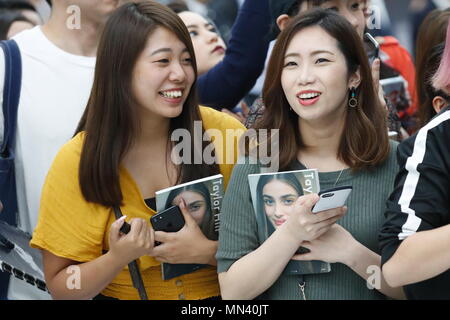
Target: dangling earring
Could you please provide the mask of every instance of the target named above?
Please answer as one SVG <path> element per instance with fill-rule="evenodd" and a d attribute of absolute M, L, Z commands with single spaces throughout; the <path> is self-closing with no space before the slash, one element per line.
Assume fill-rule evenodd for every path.
<path fill-rule="evenodd" d="M 356 97 L 356 89 L 357 88 L 353 87 L 350 90 L 350 98 L 348 102 L 348 106 L 352 108 L 356 108 L 358 104 L 358 101 Z"/>

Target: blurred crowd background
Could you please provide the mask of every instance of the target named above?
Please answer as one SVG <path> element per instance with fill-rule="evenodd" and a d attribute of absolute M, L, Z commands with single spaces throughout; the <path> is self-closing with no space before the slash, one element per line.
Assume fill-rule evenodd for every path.
<path fill-rule="evenodd" d="M 419 26 L 427 14 L 435 9 L 444 9 L 450 6 L 450 0 L 372 0 L 372 12 L 374 21 L 379 27 L 370 31 L 375 35 L 392 35 L 399 39 L 401 44 L 414 56 L 416 38 Z M 7 39 L 24 29 L 44 22 L 49 18 L 51 1 L 47 0 L 0 0 L 0 31 L 2 39 Z M 224 40 L 229 40 L 231 28 L 235 20 L 240 6 L 243 4 L 244 0 L 158 0 L 158 2 L 165 4 L 176 2 L 182 2 L 186 4 L 191 11 L 197 12 L 212 19 L 218 27 Z"/>
<path fill-rule="evenodd" d="M 381 22 L 375 21 L 382 28 L 370 30 L 375 35 L 392 35 L 401 41 L 399 42 L 414 56 L 416 38 L 419 26 L 428 13 L 435 9 L 444 9 L 450 7 L 450 0 L 372 0 L 372 13 L 375 20 L 381 16 Z M 225 40 L 229 39 L 231 28 L 237 14 L 239 7 L 243 4 L 244 0 L 176 0 L 187 4 L 191 11 L 195 11 L 205 16 L 209 16 L 216 24 Z M 158 0 L 165 5 L 175 1 L 173 0 Z"/>

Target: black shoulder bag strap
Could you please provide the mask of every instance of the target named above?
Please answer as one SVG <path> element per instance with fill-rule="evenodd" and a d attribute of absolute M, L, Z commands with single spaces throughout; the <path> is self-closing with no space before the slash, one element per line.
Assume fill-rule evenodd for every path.
<path fill-rule="evenodd" d="M 133 285 L 138 291 L 141 300 L 148 300 L 147 294 L 137 262 L 137 260 L 134 260 L 128 264 L 129 270 L 131 277 Z M 120 208 L 121 207 L 115 206 L 113 208 L 116 219 L 120 219 L 123 215 Z M 124 221 L 124 225 L 121 227 L 120 231 L 125 234 L 127 234 L 130 230 L 130 225 Z"/>

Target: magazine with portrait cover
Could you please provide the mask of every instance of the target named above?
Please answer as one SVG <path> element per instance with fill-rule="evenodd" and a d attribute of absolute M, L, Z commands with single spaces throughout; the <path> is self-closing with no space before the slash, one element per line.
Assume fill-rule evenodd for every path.
<path fill-rule="evenodd" d="M 218 234 L 220 219 L 220 212 L 224 193 L 223 180 L 223 176 L 219 174 L 209 177 L 200 179 L 161 190 L 156 192 L 156 204 L 158 213 L 174 205 L 178 205 L 182 197 L 185 201 L 189 212 L 199 226 L 203 233 L 208 239 L 218 241 Z M 207 266 L 202 264 L 177 264 L 161 263 L 162 280 L 168 280 L 178 276 L 196 271 Z"/>
<path fill-rule="evenodd" d="M 256 217 L 258 229 L 258 236 L 260 243 L 264 242 L 276 229 L 287 220 L 295 202 L 300 196 L 312 193 L 319 193 L 320 189 L 318 174 L 317 169 L 309 169 L 274 173 L 264 173 L 248 175 L 252 201 Z M 325 273 L 332 271 L 329 263 L 321 261 L 303 261 L 291 260 L 287 265 L 283 273 L 295 275 Z M 307 252 L 307 249 L 300 247 L 297 253 L 302 253 Z"/>

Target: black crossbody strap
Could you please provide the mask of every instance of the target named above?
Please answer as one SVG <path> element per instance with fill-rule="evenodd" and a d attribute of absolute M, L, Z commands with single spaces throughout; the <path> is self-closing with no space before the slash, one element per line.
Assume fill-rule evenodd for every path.
<path fill-rule="evenodd" d="M 138 291 L 141 300 L 148 300 L 147 294 L 137 262 L 137 260 L 134 260 L 128 264 L 129 270 L 131 277 L 133 285 Z M 116 219 L 120 219 L 123 215 L 120 208 L 121 207 L 115 206 L 113 208 Z M 120 231 L 126 234 L 130 231 L 129 225 L 125 223 L 124 224 Z"/>

